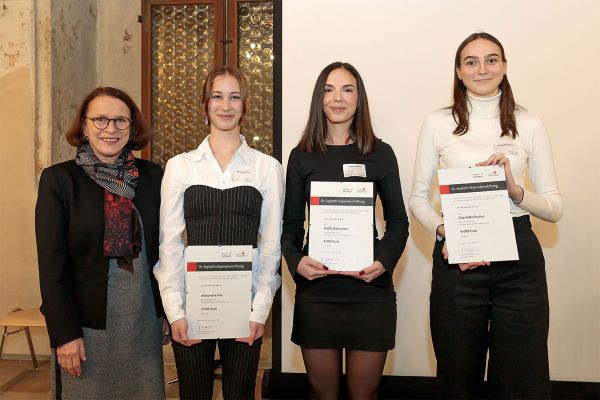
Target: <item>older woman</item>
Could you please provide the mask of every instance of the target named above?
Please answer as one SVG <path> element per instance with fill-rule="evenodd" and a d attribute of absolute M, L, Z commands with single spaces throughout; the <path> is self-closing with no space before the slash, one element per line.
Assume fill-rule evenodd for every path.
<path fill-rule="evenodd" d="M 149 141 L 151 133 L 134 101 L 121 90 L 109 87 L 99 87 L 91 92 L 80 106 L 72 126 L 66 134 L 67 142 L 77 148 L 75 159 L 54 165 L 44 170 L 41 177 L 36 208 L 36 234 L 42 303 L 41 310 L 45 317 L 56 367 L 55 396 L 64 399 L 95 399 L 124 398 L 131 399 L 164 398 L 161 337 L 163 313 L 155 279 L 148 269 L 158 261 L 158 239 L 161 168 L 150 162 L 134 158 L 132 151 L 140 149 Z"/>

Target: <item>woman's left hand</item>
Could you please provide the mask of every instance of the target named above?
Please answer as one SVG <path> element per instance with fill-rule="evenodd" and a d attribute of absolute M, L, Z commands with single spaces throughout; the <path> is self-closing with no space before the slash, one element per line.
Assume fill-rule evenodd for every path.
<path fill-rule="evenodd" d="M 263 336 L 264 332 L 264 324 L 258 323 L 253 321 L 249 321 L 250 333 L 251 334 L 247 337 L 241 338 L 237 338 L 236 341 L 239 342 L 248 343 L 250 347 L 251 346 L 253 345 L 254 341 L 255 341 Z"/>
<path fill-rule="evenodd" d="M 515 184 L 514 178 L 511 171 L 509 159 L 503 154 L 493 154 L 485 161 L 476 164 L 476 166 L 488 166 L 492 165 L 503 166 L 505 172 L 507 185 L 507 189 L 509 196 L 514 203 L 519 204 L 523 200 L 524 192 L 523 188 Z"/>
<path fill-rule="evenodd" d="M 368 283 L 371 282 L 385 272 L 385 269 L 382 264 L 378 261 L 374 261 L 372 265 L 363 269 L 359 271 L 346 271 L 340 272 L 341 275 L 345 275 L 352 276 L 359 279 L 363 280 Z"/>
<path fill-rule="evenodd" d="M 474 269 L 481 266 L 490 266 L 490 262 L 482 261 L 481 262 L 461 263 L 458 264 L 460 270 L 464 272 L 465 271 Z M 445 240 L 443 245 L 442 252 L 444 260 L 448 260 L 449 255 L 448 252 L 447 247 L 447 243 Z"/>

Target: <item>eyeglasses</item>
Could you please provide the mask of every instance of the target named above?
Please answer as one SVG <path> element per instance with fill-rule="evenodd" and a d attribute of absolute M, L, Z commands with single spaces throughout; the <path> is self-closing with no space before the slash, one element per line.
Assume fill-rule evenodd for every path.
<path fill-rule="evenodd" d="M 109 125 L 111 121 L 113 122 L 115 127 L 120 130 L 124 130 L 129 128 L 131 123 L 130 119 L 123 117 L 116 118 L 98 117 L 91 118 L 87 117 L 83 118 L 86 119 L 91 120 L 93 124 L 96 128 L 101 130 L 106 129 Z"/>

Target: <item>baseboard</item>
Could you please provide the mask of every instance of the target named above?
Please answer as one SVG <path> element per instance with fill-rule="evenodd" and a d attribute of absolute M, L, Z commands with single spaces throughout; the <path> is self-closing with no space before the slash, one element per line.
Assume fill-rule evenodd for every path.
<path fill-rule="evenodd" d="M 383 376 L 380 384 L 379 399 L 435 399 L 435 377 L 417 377 Z M 268 370 L 263 377 L 263 398 L 272 399 L 302 399 L 311 398 L 306 374 L 294 373 L 276 373 Z M 600 382 L 551 381 L 551 400 L 576 399 L 600 399 Z M 345 377 L 343 377 L 341 387 L 345 388 Z M 340 397 L 344 398 L 346 393 L 341 393 Z"/>

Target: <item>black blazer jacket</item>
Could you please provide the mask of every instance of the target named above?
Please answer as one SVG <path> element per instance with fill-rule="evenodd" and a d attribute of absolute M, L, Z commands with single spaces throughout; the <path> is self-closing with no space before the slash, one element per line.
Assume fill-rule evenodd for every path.
<path fill-rule="evenodd" d="M 42 304 L 40 308 L 46 320 L 51 347 L 56 347 L 83 336 L 82 327 L 105 329 L 109 259 L 103 256 L 104 222 L 104 189 L 94 181 L 72 160 L 46 168 L 41 176 L 35 213 L 35 225 Z M 163 173 L 161 167 L 146 160 L 136 159 L 139 178 L 133 202 L 142 219 L 152 286 L 157 317 L 163 315 L 163 311 L 157 283 L 151 270 L 158 260 L 160 188 Z"/>

